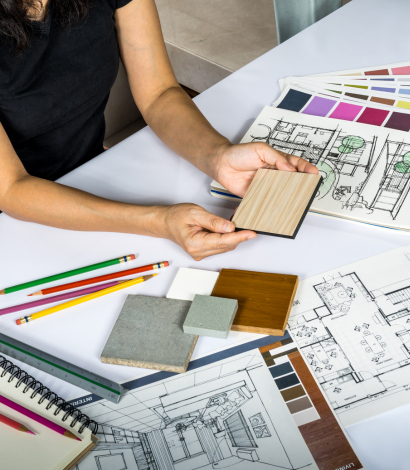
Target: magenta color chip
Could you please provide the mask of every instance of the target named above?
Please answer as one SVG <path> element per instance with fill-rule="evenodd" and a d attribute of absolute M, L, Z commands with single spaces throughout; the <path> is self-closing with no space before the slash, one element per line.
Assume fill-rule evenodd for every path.
<path fill-rule="evenodd" d="M 404 66 L 402 67 L 392 68 L 392 74 L 395 75 L 410 75 L 410 66 Z"/>
<path fill-rule="evenodd" d="M 331 118 L 344 120 L 349 121 L 353 121 L 355 118 L 363 108 L 362 106 L 355 105 L 342 102 L 341 102 L 332 113 L 330 116 Z"/>
<path fill-rule="evenodd" d="M 357 120 L 357 122 L 374 125 L 381 126 L 386 118 L 390 111 L 386 110 L 367 107 L 369 108 L 365 108 L 363 112 Z"/>
<path fill-rule="evenodd" d="M 333 100 L 325 98 L 315 96 L 305 109 L 301 113 L 317 116 L 325 117 L 333 107 L 337 100 Z"/>

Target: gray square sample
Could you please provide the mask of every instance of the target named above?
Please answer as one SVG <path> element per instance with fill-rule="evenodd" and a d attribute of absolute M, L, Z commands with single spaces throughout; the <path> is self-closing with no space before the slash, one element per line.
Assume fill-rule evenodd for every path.
<path fill-rule="evenodd" d="M 153 297 L 138 295 L 128 295 L 114 327 L 101 355 L 102 362 L 107 363 L 131 366 L 181 373 L 186 371 L 198 337 L 194 335 L 184 333 L 182 326 L 192 302 L 188 301 Z"/>
<path fill-rule="evenodd" d="M 234 299 L 229 299 L 199 295 L 195 296 L 183 326 L 184 333 L 221 338 L 227 338 L 238 308 L 238 302 Z"/>

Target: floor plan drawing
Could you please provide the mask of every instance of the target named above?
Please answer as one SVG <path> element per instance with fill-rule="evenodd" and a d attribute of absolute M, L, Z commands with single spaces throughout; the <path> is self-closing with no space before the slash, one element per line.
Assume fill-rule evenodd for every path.
<path fill-rule="evenodd" d="M 410 189 L 410 137 L 408 133 L 357 123 L 324 118 L 267 106 L 257 118 L 240 143 L 265 142 L 277 150 L 306 159 L 317 167 L 324 180 L 310 210 L 327 215 L 333 215 L 374 224 L 410 229 L 410 200 L 408 196 Z"/>
<path fill-rule="evenodd" d="M 83 406 L 80 410 L 99 423 L 98 443 L 88 456 L 77 465 L 76 470 L 185 470 L 229 468 L 236 470 L 318 469 L 258 349 L 255 349 L 182 374 L 127 392 L 118 405 L 104 400 Z"/>
<path fill-rule="evenodd" d="M 345 426 L 382 412 L 410 402 L 410 245 L 303 281 L 296 296 L 289 320 L 289 331 L 334 410 Z"/>

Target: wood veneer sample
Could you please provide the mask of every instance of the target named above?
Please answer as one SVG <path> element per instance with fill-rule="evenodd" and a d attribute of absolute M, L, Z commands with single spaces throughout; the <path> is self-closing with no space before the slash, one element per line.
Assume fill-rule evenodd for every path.
<path fill-rule="evenodd" d="M 298 276 L 227 269 L 222 269 L 212 293 L 212 296 L 238 300 L 238 309 L 231 328 L 232 331 L 239 331 L 270 335 L 284 335 L 290 311 L 298 285 Z"/>
<path fill-rule="evenodd" d="M 260 233 L 294 239 L 312 203 L 323 178 L 319 175 L 296 172 L 290 172 L 265 169 L 259 169 L 249 187 L 232 220 L 237 229 L 248 229 Z"/>

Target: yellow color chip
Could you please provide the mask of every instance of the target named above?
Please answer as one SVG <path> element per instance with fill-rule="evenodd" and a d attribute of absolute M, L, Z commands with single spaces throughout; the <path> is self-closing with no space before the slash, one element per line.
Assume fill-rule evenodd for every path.
<path fill-rule="evenodd" d="M 396 105 L 398 107 L 404 108 L 406 109 L 410 109 L 410 102 L 406 101 L 398 101 Z"/>

